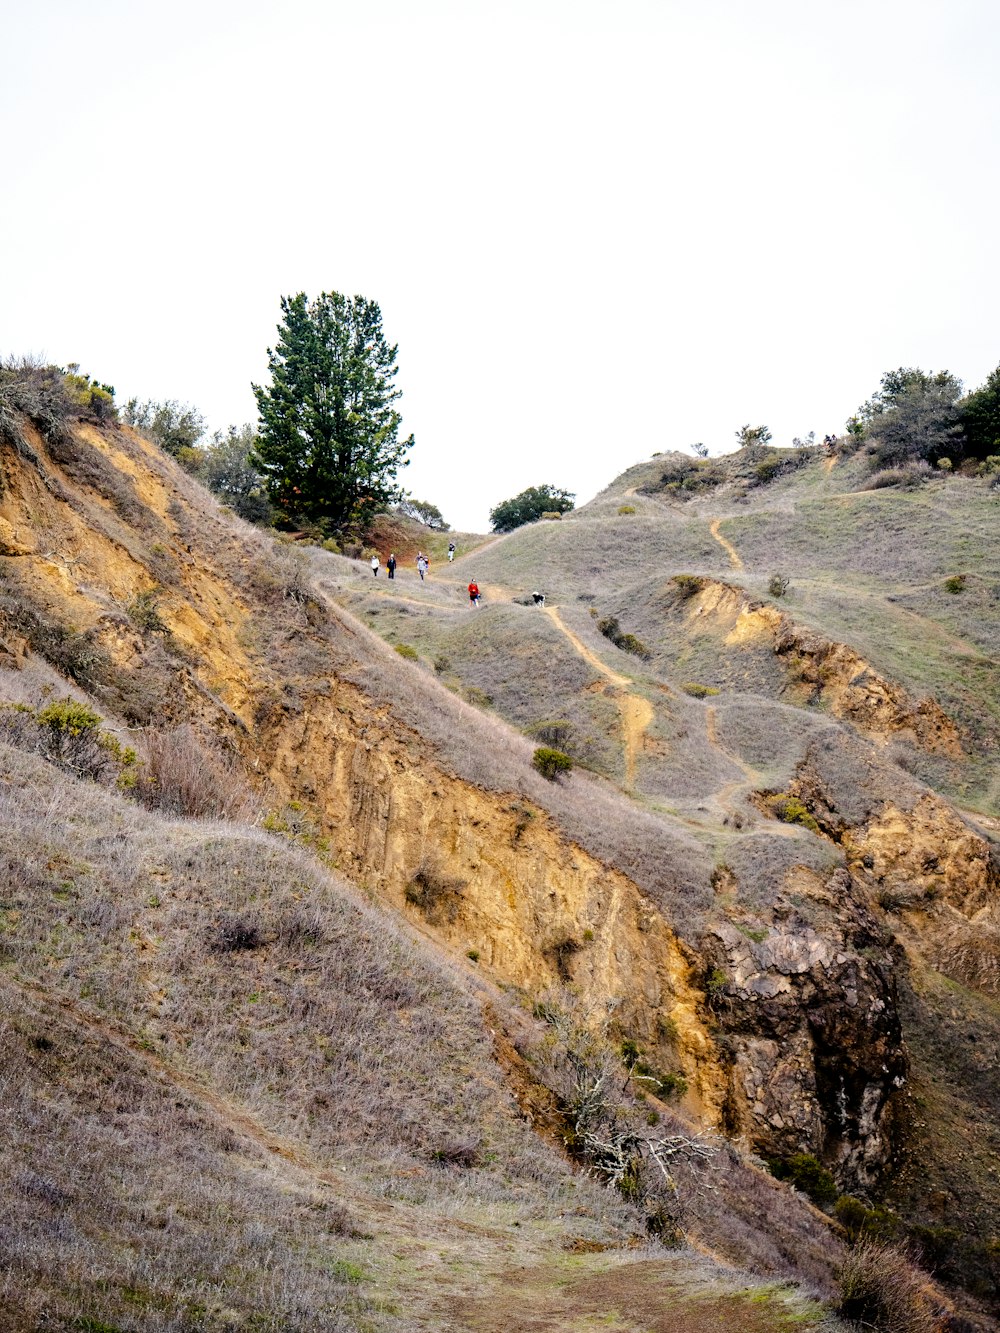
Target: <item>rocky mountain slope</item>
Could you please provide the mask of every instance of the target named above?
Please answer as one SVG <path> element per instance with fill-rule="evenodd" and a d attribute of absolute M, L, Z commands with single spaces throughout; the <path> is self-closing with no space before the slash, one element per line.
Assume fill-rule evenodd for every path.
<path fill-rule="evenodd" d="M 991 725 L 974 732 L 952 700 L 929 700 L 893 661 L 836 639 L 806 605 L 762 603 L 759 570 L 705 499 L 695 509 L 633 494 L 635 477 L 561 524 L 536 525 L 438 570 L 376 585 L 364 566 L 316 549 L 287 549 L 232 519 L 151 444 L 116 426 L 20 420 L 0 442 L 0 668 L 7 875 L 0 944 L 22 1147 L 8 1169 L 33 1242 L 13 1250 L 5 1294 L 22 1327 L 66 1327 L 84 1308 L 92 1327 L 488 1327 L 488 1290 L 507 1287 L 512 1263 L 550 1276 L 559 1253 L 577 1253 L 591 1283 L 626 1264 L 635 1290 L 663 1283 L 665 1262 L 708 1301 L 731 1299 L 721 1272 L 626 1248 L 654 1222 L 758 1273 L 795 1276 L 830 1294 L 843 1234 L 735 1150 L 712 1147 L 715 1176 L 703 1180 L 693 1156 L 661 1209 L 601 1189 L 567 1161 L 587 1136 L 573 1097 L 623 1050 L 623 1111 L 686 1139 L 718 1131 L 743 1150 L 779 1159 L 812 1153 L 869 1205 L 886 1198 L 934 1237 L 942 1276 L 987 1304 L 995 1298 L 994 999 L 997 880 L 988 776 Z M 590 769 L 551 784 L 530 763 L 545 726 Z M 44 711 L 65 698 L 99 711 L 104 739 L 84 754 L 69 715 Z M 597 627 L 609 615 L 646 644 L 643 658 L 616 649 Z M 86 1184 L 71 1186 L 51 1145 L 98 1163 Z M 944 1021 L 978 1034 L 969 1058 L 930 1036 Z M 177 1259 L 158 1277 L 151 1259 L 165 1230 Z M 537 583 L 549 594 L 544 612 L 514 600 Z M 463 594 L 471 572 L 488 593 L 478 613 Z M 169 1166 L 197 1162 L 198 1196 Z M 956 1130 L 977 1141 L 975 1170 L 957 1149 Z M 968 810 L 951 803 L 969 771 Z M 170 1122 L 170 1154 L 151 1128 Z M 265 1276 L 295 1270 L 279 1292 Z"/>

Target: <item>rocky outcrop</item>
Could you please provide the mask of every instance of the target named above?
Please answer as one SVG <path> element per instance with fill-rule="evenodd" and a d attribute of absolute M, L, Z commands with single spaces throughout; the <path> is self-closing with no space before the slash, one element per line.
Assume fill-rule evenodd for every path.
<path fill-rule="evenodd" d="M 792 911 L 766 931 L 748 931 L 726 921 L 712 928 L 705 952 L 712 964 L 708 987 L 720 1034 L 718 1043 L 729 1055 L 726 1119 L 729 1130 L 746 1138 L 761 1155 L 778 1157 L 809 1151 L 829 1163 L 845 1186 L 869 1185 L 877 1178 L 892 1154 L 890 1109 L 895 1095 L 905 1082 L 907 1062 L 902 1042 L 888 941 L 852 902 L 850 879 L 842 870 L 821 891 L 838 896 L 846 923 L 838 928 L 827 922 L 821 934 Z"/>

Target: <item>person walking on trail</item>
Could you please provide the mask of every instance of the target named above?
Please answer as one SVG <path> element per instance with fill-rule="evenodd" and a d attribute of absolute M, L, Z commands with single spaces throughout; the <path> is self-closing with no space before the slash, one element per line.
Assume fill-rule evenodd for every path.
<path fill-rule="evenodd" d="M 471 604 L 477 607 L 480 605 L 480 591 L 477 582 L 473 579 L 468 586 L 468 591 Z"/>
<path fill-rule="evenodd" d="M 387 570 L 387 575 L 389 580 L 394 580 L 394 576 L 396 565 L 396 559 L 394 553 L 390 553 L 386 566 Z"/>
<path fill-rule="evenodd" d="M 428 559 L 421 553 L 419 553 L 417 559 L 417 567 L 420 578 L 423 582 L 428 568 Z"/>
<path fill-rule="evenodd" d="M 455 554 L 456 547 L 454 542 L 450 542 L 448 546 L 448 558 L 449 562 L 453 562 Z"/>
<path fill-rule="evenodd" d="M 377 578 L 380 566 L 380 560 L 378 554 L 373 554 L 370 561 L 370 565 L 372 570 L 373 576 Z"/>
<path fill-rule="evenodd" d="M 544 607 L 545 601 L 545 594 L 538 591 L 533 591 L 532 596 L 534 605 Z"/>

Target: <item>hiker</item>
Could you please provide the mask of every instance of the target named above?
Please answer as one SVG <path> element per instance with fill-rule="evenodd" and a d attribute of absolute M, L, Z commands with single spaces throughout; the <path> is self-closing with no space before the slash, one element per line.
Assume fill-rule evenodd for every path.
<path fill-rule="evenodd" d="M 380 560 L 377 554 L 373 554 L 370 561 L 373 576 L 377 578 L 380 566 Z"/>
<path fill-rule="evenodd" d="M 449 562 L 453 562 L 455 554 L 456 547 L 454 542 L 450 542 L 448 546 L 448 558 Z"/>
<path fill-rule="evenodd" d="M 387 572 L 389 580 L 394 580 L 394 576 L 396 565 L 396 559 L 394 553 L 390 553 L 387 563 Z"/>
<path fill-rule="evenodd" d="M 534 605 L 544 607 L 545 599 L 544 593 L 533 591 L 532 596 Z"/>
<path fill-rule="evenodd" d="M 422 553 L 418 553 L 417 562 L 417 567 L 420 578 L 423 582 L 428 568 L 428 560 Z"/>
<path fill-rule="evenodd" d="M 480 591 L 474 578 L 468 585 L 468 590 L 471 604 L 478 607 L 480 603 Z"/>

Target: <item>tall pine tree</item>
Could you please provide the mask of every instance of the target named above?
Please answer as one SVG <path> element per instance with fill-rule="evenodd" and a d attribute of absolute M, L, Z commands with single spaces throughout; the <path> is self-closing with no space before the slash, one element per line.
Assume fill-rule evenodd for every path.
<path fill-rule="evenodd" d="M 403 497 L 395 475 L 408 461 L 405 456 L 414 438 L 397 439 L 401 418 L 394 405 L 401 395 L 395 385 L 397 348 L 384 338 L 379 305 L 360 296 L 349 298 L 333 291 L 309 301 L 304 293 L 281 298 L 282 322 L 276 347 L 268 350 L 270 387 L 253 386 L 260 418 L 259 441 L 251 461 L 264 478 L 271 499 L 285 514 L 312 520 L 330 532 L 362 527 L 372 514 Z"/>

